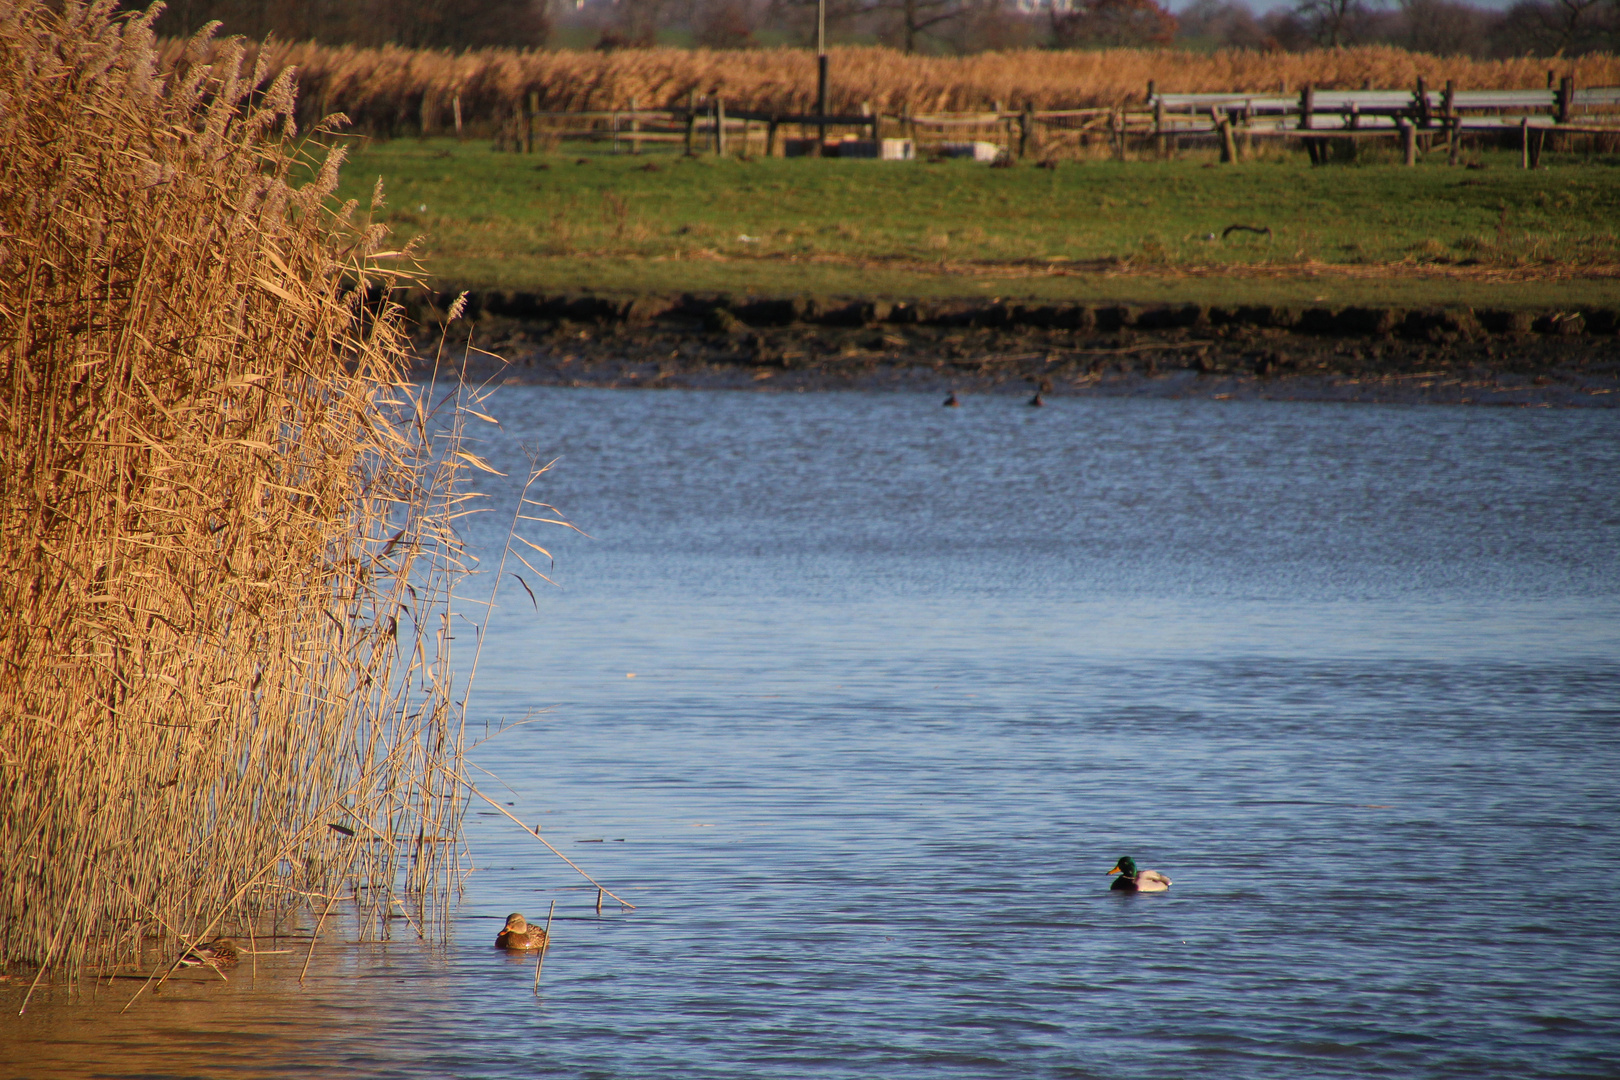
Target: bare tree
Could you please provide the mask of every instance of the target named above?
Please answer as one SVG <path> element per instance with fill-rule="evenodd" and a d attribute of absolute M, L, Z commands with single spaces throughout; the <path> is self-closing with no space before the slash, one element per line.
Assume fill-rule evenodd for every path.
<path fill-rule="evenodd" d="M 1062 47 L 1137 47 L 1169 44 L 1174 39 L 1178 25 L 1176 17 L 1154 0 L 1079 0 L 1060 13 L 1055 4 L 1051 10 L 1052 35 L 1055 43 Z"/>
<path fill-rule="evenodd" d="M 1518 55 L 1528 52 L 1549 55 L 1560 52 L 1570 55 L 1616 47 L 1620 40 L 1620 3 L 1615 0 L 1521 0 L 1506 11 L 1491 32 L 1492 52 L 1498 55 Z"/>
<path fill-rule="evenodd" d="M 1250 7 L 1241 0 L 1195 0 L 1178 14 L 1178 40 L 1205 47 L 1258 48 L 1265 44 L 1267 36 Z"/>
<path fill-rule="evenodd" d="M 876 6 L 897 9 L 901 19 L 902 47 L 906 53 L 916 52 L 918 36 L 950 22 L 961 20 L 967 13 L 967 6 L 959 0 L 891 0 Z"/>
<path fill-rule="evenodd" d="M 1300 0 L 1292 10 L 1306 23 L 1316 43 L 1334 48 L 1355 43 L 1368 35 L 1359 33 L 1371 19 L 1373 12 L 1366 0 Z"/>
<path fill-rule="evenodd" d="M 1479 55 L 1484 51 L 1487 16 L 1485 12 L 1459 0 L 1398 0 L 1400 24 L 1396 40 L 1410 50 L 1437 55 Z"/>
<path fill-rule="evenodd" d="M 255 39 L 273 35 L 284 40 L 313 40 L 328 44 L 399 45 L 414 48 L 462 49 L 495 46 L 536 47 L 544 45 L 550 28 L 544 0 L 173 0 L 157 23 L 159 33 L 187 37 L 206 23 L 218 19 L 223 35 L 241 35 Z M 145 0 L 126 0 L 126 6 L 144 8 Z"/>

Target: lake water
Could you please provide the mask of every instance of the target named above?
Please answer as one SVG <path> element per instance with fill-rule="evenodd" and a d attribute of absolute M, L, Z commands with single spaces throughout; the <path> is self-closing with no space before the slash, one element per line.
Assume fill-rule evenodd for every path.
<path fill-rule="evenodd" d="M 127 986 L 72 1004 L 61 993 L 0 1024 L 0 1070 L 14 1076 L 807 1077 L 1617 1077 L 1620 1067 L 1620 416 L 1608 412 L 1247 402 L 973 398 L 948 411 L 936 395 L 609 391 L 512 386 L 497 393 L 483 453 L 519 473 L 525 444 L 560 461 L 535 490 L 590 535 L 528 531 L 556 554 L 555 589 L 533 581 L 539 608 L 505 578 L 474 694 L 476 725 L 523 722 L 476 749 L 483 789 L 638 909 L 595 912 L 595 888 L 486 805 L 469 816 L 474 863 L 448 946 L 329 944 L 303 989 L 294 980 L 302 955 L 262 957 L 258 978 L 187 982 L 118 1016 Z M 507 911 L 543 917 L 554 899 L 558 915 L 538 997 L 531 964 L 488 948 Z M 1110 893 L 1104 873 L 1124 854 L 1175 879 L 1161 896 Z M 511 492 L 489 484 L 499 511 L 470 525 L 488 568 L 498 559 Z"/>

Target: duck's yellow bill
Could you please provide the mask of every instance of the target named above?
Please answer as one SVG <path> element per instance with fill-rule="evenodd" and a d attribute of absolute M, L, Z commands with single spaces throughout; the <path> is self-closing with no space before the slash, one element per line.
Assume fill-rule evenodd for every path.
<path fill-rule="evenodd" d="M 1109 876 L 1118 873 L 1122 872 L 1120 868 L 1116 865 L 1115 867 L 1106 872 L 1105 876 Z"/>

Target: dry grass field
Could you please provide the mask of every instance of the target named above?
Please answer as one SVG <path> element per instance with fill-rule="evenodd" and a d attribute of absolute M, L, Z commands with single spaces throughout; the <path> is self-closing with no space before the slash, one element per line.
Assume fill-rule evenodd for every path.
<path fill-rule="evenodd" d="M 1111 106 L 1142 98 L 1151 79 L 1165 92 L 1297 90 L 1307 82 L 1323 88 L 1408 88 L 1422 75 L 1434 87 L 1452 79 L 1460 89 L 1545 88 L 1548 71 L 1574 76 L 1580 86 L 1620 85 L 1620 57 L 1605 54 L 1553 59 L 1529 57 L 1492 61 L 1433 56 L 1380 46 L 1293 53 L 1237 51 L 1198 54 L 1170 50 L 1016 51 L 947 58 L 910 55 L 883 48 L 837 48 L 831 54 L 831 106 L 834 112 L 855 112 L 863 102 L 884 113 L 972 110 L 1000 102 L 1012 108 L 1031 102 L 1043 109 Z M 380 134 L 414 134 L 451 125 L 454 99 L 459 95 L 466 124 L 486 124 L 534 92 L 545 110 L 623 109 L 634 99 L 642 109 L 683 105 L 690 93 L 722 96 L 731 108 L 797 112 L 811 111 L 815 90 L 815 55 L 792 49 L 720 51 L 663 48 L 601 52 L 483 50 L 459 54 L 274 43 L 261 53 L 270 73 L 295 66 L 303 90 L 298 113 L 305 128 L 328 112 L 343 111 L 361 129 Z M 177 58 L 180 43 L 169 43 L 167 61 Z"/>

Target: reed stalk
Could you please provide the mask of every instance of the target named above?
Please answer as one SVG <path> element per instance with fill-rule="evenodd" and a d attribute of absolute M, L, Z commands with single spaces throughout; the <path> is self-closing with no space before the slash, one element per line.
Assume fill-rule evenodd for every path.
<path fill-rule="evenodd" d="M 410 384 L 401 314 L 385 298 L 402 258 L 354 204 L 333 206 L 341 149 L 302 161 L 293 74 L 247 61 L 242 43 L 199 38 L 159 48 L 148 15 L 112 17 L 110 5 L 17 0 L 0 6 L 0 868 L 0 964 L 33 966 L 42 978 L 149 965 L 213 934 L 275 923 L 312 894 L 353 899 L 364 932 L 384 934 L 400 911 L 424 934 L 442 926 L 467 798 L 459 783 L 465 702 L 449 644 L 455 588 L 467 568 L 453 522 L 470 508 L 457 480 L 477 459 L 463 450 L 459 391 Z"/>

